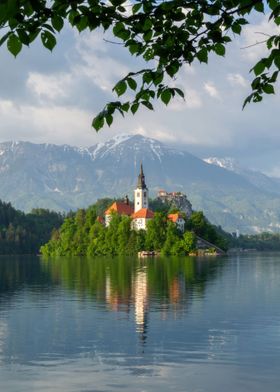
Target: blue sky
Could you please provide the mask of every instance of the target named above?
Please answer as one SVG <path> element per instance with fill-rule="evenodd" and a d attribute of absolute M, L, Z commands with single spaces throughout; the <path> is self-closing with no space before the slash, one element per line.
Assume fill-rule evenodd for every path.
<path fill-rule="evenodd" d="M 43 48 L 39 40 L 30 48 L 24 48 L 21 54 L 15 59 L 8 53 L 5 47 L 1 47 L 0 100 L 0 141 L 15 140 L 27 140 L 37 143 L 43 142 L 87 146 L 106 140 L 119 133 L 139 133 L 185 149 L 201 157 L 214 156 L 230 156 L 239 160 L 243 165 L 261 170 L 280 177 L 280 138 L 278 114 L 280 99 L 280 94 L 267 97 L 262 104 L 252 104 L 242 111 L 242 102 L 250 91 L 250 69 L 265 53 L 265 45 L 260 45 L 244 48 L 264 39 L 259 33 L 274 33 L 275 27 L 267 23 L 267 16 L 258 16 L 252 24 L 246 27 L 241 38 L 237 37 L 229 47 L 225 58 L 211 57 L 208 65 L 196 63 L 192 67 L 184 66 L 174 84 L 185 90 L 186 100 L 175 99 L 167 108 L 161 103 L 156 103 L 154 113 L 143 109 L 134 116 L 129 115 L 124 120 L 117 116 L 111 128 L 105 128 L 97 134 L 91 127 L 91 119 L 108 101 L 116 99 L 111 91 L 114 84 L 130 70 L 142 68 L 143 63 L 133 58 L 119 45 L 115 45 L 105 42 L 101 32 L 79 34 L 67 27 L 58 37 L 58 44 L 52 53 Z"/>

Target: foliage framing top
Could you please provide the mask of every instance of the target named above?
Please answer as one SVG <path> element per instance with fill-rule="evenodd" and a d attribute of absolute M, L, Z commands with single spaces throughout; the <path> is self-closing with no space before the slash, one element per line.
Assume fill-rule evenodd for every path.
<path fill-rule="evenodd" d="M 0 7 L 0 26 L 4 32 L 0 40 L 0 45 L 6 42 L 9 51 L 15 56 L 21 51 L 23 44 L 28 46 L 39 36 L 46 49 L 53 50 L 56 44 L 56 34 L 61 31 L 66 20 L 80 32 L 86 29 L 91 31 L 101 27 L 105 31 L 109 29 L 124 47 L 134 56 L 141 56 L 149 66 L 136 72 L 130 72 L 112 88 L 119 98 L 130 88 L 133 97 L 129 100 L 109 102 L 93 120 L 92 125 L 97 131 L 103 127 L 105 122 L 110 126 L 113 121 L 113 115 L 117 111 L 123 115 L 129 111 L 135 114 L 141 104 L 153 111 L 152 101 L 159 98 L 167 105 L 176 94 L 184 98 L 183 90 L 168 85 L 168 76 L 172 81 L 184 63 L 190 65 L 196 60 L 207 63 L 209 52 L 224 56 L 226 44 L 232 41 L 236 34 L 241 34 L 243 26 L 248 24 L 248 16 L 254 12 L 269 12 L 269 17 L 276 25 L 280 25 L 280 0 L 175 0 L 167 1 L 145 0 L 130 3 L 125 0 L 112 0 L 105 2 L 94 0 L 76 0 L 72 1 L 60 0 L 51 1 L 41 0 L 2 0 Z M 244 106 L 251 101 L 258 102 L 262 100 L 263 94 L 274 94 L 274 84 L 277 80 L 280 67 L 280 34 L 266 37 L 265 42 L 268 52 L 267 57 L 261 58 L 252 69 L 255 75 L 252 85 L 251 94 L 245 99 Z"/>

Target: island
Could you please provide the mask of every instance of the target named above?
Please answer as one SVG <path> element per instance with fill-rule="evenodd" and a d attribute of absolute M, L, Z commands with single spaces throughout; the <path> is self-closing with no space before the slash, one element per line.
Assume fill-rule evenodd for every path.
<path fill-rule="evenodd" d="M 76 212 L 68 215 L 59 229 L 54 229 L 50 240 L 39 249 L 44 256 L 79 256 L 151 254 L 173 255 L 224 254 L 228 247 L 227 239 L 222 230 L 217 228 L 209 222 L 201 211 L 192 211 L 188 201 L 188 210 L 180 211 L 179 206 L 187 197 L 179 192 L 168 193 L 160 189 L 158 198 L 154 200 L 149 199 L 149 190 L 146 183 L 143 166 L 141 162 L 136 188 L 134 192 L 134 203 L 130 202 L 128 196 L 118 200 L 104 199 L 86 209 L 80 209 Z M 172 205 L 174 200 L 178 200 L 178 204 Z"/>

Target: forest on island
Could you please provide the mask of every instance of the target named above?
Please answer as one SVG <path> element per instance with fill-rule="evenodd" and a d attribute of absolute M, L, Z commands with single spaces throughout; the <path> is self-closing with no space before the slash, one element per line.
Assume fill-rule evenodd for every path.
<path fill-rule="evenodd" d="M 27 214 L 12 207 L 11 203 L 6 203 L 0 200 L 0 254 L 35 254 L 39 252 L 40 246 L 48 241 L 51 236 L 52 230 L 60 227 L 63 222 L 65 215 L 45 209 L 34 209 L 29 213 Z"/>
<path fill-rule="evenodd" d="M 51 239 L 48 243 L 41 247 L 41 253 L 46 256 L 64 256 L 68 255 L 79 256 L 86 255 L 90 256 L 105 255 L 132 255 L 143 250 L 159 251 L 164 255 L 186 255 L 192 252 L 196 249 L 196 234 L 212 243 L 224 249 L 228 248 L 226 238 L 219 234 L 215 227 L 208 222 L 202 212 L 194 212 L 192 216 L 187 220 L 185 233 L 181 233 L 173 222 L 168 220 L 162 206 L 159 205 L 159 210 L 155 212 L 155 216 L 147 224 L 147 231 L 141 230 L 137 231 L 132 229 L 130 217 L 122 215 L 113 214 L 109 227 L 106 227 L 96 219 L 100 215 L 101 209 L 101 204 L 108 206 L 103 199 L 87 209 L 81 209 L 66 218 L 60 229 L 54 230 Z"/>

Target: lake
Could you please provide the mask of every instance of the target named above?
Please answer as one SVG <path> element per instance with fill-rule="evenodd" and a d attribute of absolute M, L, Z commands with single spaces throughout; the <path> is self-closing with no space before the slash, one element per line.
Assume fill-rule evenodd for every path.
<path fill-rule="evenodd" d="M 161 258 L 142 261 L 131 258 L 65 258 L 46 260 L 35 257 L 0 257 L 0 392 L 75 392 L 128 391 L 225 392 L 274 392 L 280 389 L 280 254 L 252 254 L 237 256 L 202 258 Z"/>

